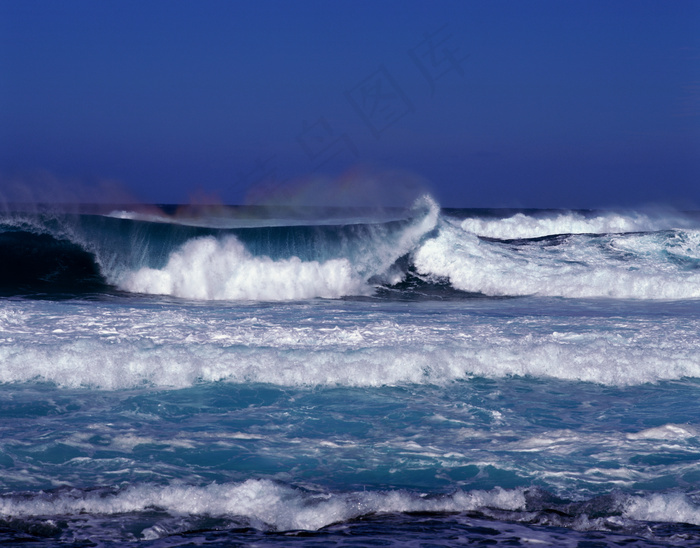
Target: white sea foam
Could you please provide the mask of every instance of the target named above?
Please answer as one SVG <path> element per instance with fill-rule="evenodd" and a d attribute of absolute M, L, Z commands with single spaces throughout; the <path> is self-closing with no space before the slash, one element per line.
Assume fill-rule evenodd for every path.
<path fill-rule="evenodd" d="M 520 213 L 507 218 L 499 219 L 469 218 L 461 221 L 461 228 L 466 231 L 480 236 L 499 239 L 524 239 L 563 234 L 597 234 L 643 232 L 665 230 L 675 228 L 683 228 L 689 226 L 689 221 L 678 217 L 654 217 L 640 213 L 630 212 L 625 214 L 613 213 L 604 213 L 593 216 L 585 216 L 576 212 L 564 212 L 555 216 L 545 217 L 536 217 Z"/>
<path fill-rule="evenodd" d="M 0 382 L 51 381 L 62 387 L 128 388 L 141 386 L 184 387 L 200 382 L 259 382 L 287 386 L 374 386 L 408 384 L 444 384 L 477 376 L 498 378 L 512 375 L 555 378 L 623 386 L 700 376 L 700 348 L 695 343 L 700 326 L 696 318 L 596 319 L 596 329 L 591 329 L 587 318 L 522 317 L 516 323 L 441 310 L 440 319 L 429 310 L 397 318 L 395 308 L 358 317 L 348 308 L 312 310 L 306 305 L 280 305 L 284 309 L 187 307 L 178 309 L 118 308 L 92 303 L 88 306 L 43 302 L 25 303 L 21 314 L 14 314 L 15 305 L 0 308 Z"/>
<path fill-rule="evenodd" d="M 203 486 L 173 484 L 164 486 L 144 484 L 131 486 L 119 492 L 68 490 L 58 492 L 0 496 L 0 516 L 7 518 L 24 518 L 36 516 L 58 518 L 83 514 L 106 516 L 147 511 L 156 509 L 179 517 L 197 517 L 202 516 L 232 519 L 260 529 L 278 531 L 315 530 L 370 514 L 421 512 L 467 512 L 476 511 L 509 513 L 511 519 L 529 521 L 536 517 L 536 513 L 528 509 L 526 490 L 521 488 L 465 491 L 460 490 L 448 495 L 423 495 L 406 491 L 373 491 L 330 493 L 303 490 L 263 479 L 252 479 L 239 483 L 213 484 Z M 620 496 L 618 503 L 623 519 L 700 525 L 700 507 L 681 493 L 656 493 L 642 496 Z M 584 513 L 566 525 L 578 530 L 606 530 L 609 524 L 605 520 L 620 521 L 616 516 L 591 519 Z M 168 532 L 156 525 L 140 531 L 143 540 L 153 540 Z"/>
<path fill-rule="evenodd" d="M 413 255 L 415 265 L 421 274 L 448 278 L 453 287 L 465 291 L 497 296 L 533 295 L 578 298 L 603 297 L 641 299 L 677 299 L 700 298 L 700 272 L 696 269 L 688 269 L 676 262 L 695 260 L 698 253 L 697 232 L 687 231 L 671 235 L 649 234 L 638 234 L 601 237 L 594 241 L 589 236 L 572 236 L 556 245 L 544 246 L 535 244 L 520 246 L 484 241 L 456 226 L 446 223 L 441 228 L 439 236 L 425 242 Z M 676 263 L 668 260 L 669 252 L 675 255 Z"/>
<path fill-rule="evenodd" d="M 192 299 L 217 300 L 264 300 L 271 301 L 305 299 L 317 297 L 335 298 L 351 294 L 365 294 L 370 290 L 354 273 L 349 261 L 345 259 L 335 259 L 324 262 L 312 261 L 305 262 L 296 257 L 275 261 L 267 257 L 253 257 L 234 236 L 219 240 L 213 237 L 192 239 L 171 255 L 167 265 L 162 269 L 143 268 L 135 272 L 126 274 L 118 284 L 122 289 L 132 292 L 170 295 Z"/>
<path fill-rule="evenodd" d="M 699 436 L 697 431 L 694 427 L 687 425 L 668 424 L 657 427 L 650 428 L 639 432 L 631 433 L 627 434 L 627 438 L 631 440 L 682 440 Z"/>
<path fill-rule="evenodd" d="M 700 506 L 681 493 L 659 493 L 643 496 L 633 496 L 628 498 L 623 505 L 625 516 L 634 520 L 693 524 L 700 525 Z"/>
<path fill-rule="evenodd" d="M 83 513 L 108 515 L 142 511 L 155 508 L 177 515 L 243 518 L 254 526 L 276 530 L 316 530 L 333 523 L 341 522 L 371 513 L 416 512 L 462 512 L 485 508 L 516 510 L 524 508 L 525 498 L 522 489 L 460 492 L 445 496 L 425 497 L 403 491 L 363 492 L 332 494 L 304 491 L 267 480 L 249 480 L 242 483 L 226 484 L 213 484 L 202 487 L 179 485 L 162 486 L 148 485 L 133 486 L 114 494 L 107 495 L 102 492 L 69 491 L 53 495 L 43 494 L 32 496 L 0 496 L 0 515 L 15 517 L 38 516 L 62 516 Z M 157 532 L 148 528 L 142 533 L 146 540 L 157 538 Z"/>

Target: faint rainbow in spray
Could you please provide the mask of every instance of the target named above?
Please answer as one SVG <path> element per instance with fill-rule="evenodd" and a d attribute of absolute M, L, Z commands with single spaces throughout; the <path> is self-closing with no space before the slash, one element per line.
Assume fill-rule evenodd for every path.
<path fill-rule="evenodd" d="M 323 174 L 314 174 L 282 182 L 271 179 L 261 181 L 250 188 L 245 196 L 245 205 L 251 205 L 297 207 L 316 206 L 323 207 L 410 207 L 419 196 L 430 192 L 430 184 L 422 176 L 403 170 L 382 170 L 362 166 L 350 169 L 335 177 Z"/>

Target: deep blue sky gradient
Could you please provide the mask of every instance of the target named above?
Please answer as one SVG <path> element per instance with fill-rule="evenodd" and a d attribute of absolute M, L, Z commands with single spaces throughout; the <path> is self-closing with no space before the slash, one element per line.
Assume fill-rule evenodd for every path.
<path fill-rule="evenodd" d="M 263 198 L 283 188 L 313 188 L 323 200 L 343 200 L 347 194 L 318 191 L 324 185 L 354 186 L 365 193 L 363 176 L 397 170 L 426 183 L 444 207 L 630 207 L 647 204 L 700 209 L 700 1 L 458 1 L 452 2 L 376 1 L 152 1 L 140 2 L 0 0 L 0 178 L 34 184 L 36 173 L 88 186 L 116 180 L 142 202 L 220 201 L 231 204 Z M 437 44 L 431 63 L 428 36 Z"/>

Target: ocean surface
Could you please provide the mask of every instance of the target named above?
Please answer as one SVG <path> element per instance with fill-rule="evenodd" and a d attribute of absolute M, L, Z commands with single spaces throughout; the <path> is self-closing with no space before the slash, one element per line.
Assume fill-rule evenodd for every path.
<path fill-rule="evenodd" d="M 650 546 L 700 546 L 700 215 L 663 211 L 443 210 L 427 195 L 407 210 L 357 210 L 137 207 L 99 208 L 16 205 L 0 212 L 0 542 L 7 544 L 101 546 L 403 546 L 428 547 L 468 545 L 585 547 Z"/>

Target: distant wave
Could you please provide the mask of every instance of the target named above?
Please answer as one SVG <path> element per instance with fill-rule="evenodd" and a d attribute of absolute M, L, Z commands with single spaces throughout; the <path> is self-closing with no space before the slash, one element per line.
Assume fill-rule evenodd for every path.
<path fill-rule="evenodd" d="M 679 216 L 655 216 L 634 212 L 628 212 L 624 214 L 609 212 L 586 215 L 576 212 L 563 212 L 556 215 L 537 216 L 519 213 L 509 217 L 497 219 L 471 218 L 464 219 L 461 223 L 461 228 L 465 231 L 483 237 L 505 240 L 541 238 L 545 236 L 571 234 L 605 234 L 616 233 L 649 232 L 687 227 L 692 224 L 690 220 Z"/>

